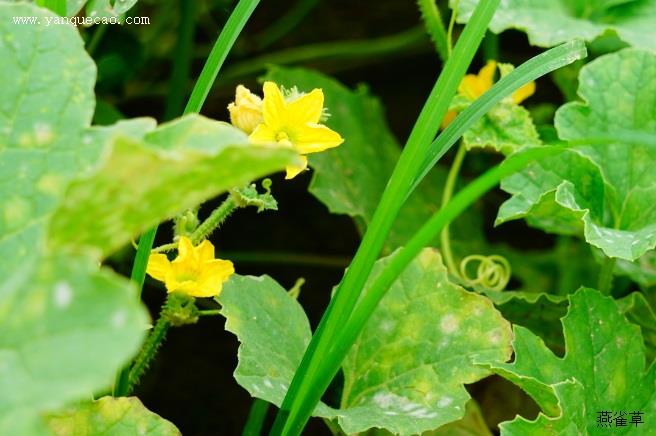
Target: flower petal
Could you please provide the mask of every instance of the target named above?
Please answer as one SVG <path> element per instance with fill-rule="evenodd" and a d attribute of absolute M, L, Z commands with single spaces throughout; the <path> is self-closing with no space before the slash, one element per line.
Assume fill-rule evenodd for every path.
<path fill-rule="evenodd" d="M 518 89 L 512 94 L 512 99 L 516 104 L 520 104 L 520 103 L 534 94 L 536 87 L 535 81 L 531 81 Z"/>
<path fill-rule="evenodd" d="M 265 124 L 259 124 L 251 134 L 249 138 L 250 141 L 256 144 L 261 144 L 276 143 L 276 132 Z"/>
<path fill-rule="evenodd" d="M 304 154 L 319 152 L 338 146 L 344 141 L 342 137 L 338 133 L 323 125 L 317 124 L 308 124 L 300 126 L 295 126 L 292 142 L 299 153 Z"/>
<path fill-rule="evenodd" d="M 203 240 L 201 244 L 196 247 L 196 251 L 200 262 L 210 261 L 214 259 L 215 253 L 215 248 L 212 243 L 208 240 Z"/>
<path fill-rule="evenodd" d="M 149 256 L 147 267 L 146 271 L 148 275 L 159 281 L 164 282 L 166 277 L 167 272 L 171 269 L 171 264 L 166 255 L 159 253 L 154 253 Z"/>
<path fill-rule="evenodd" d="M 323 111 L 324 97 L 322 90 L 317 88 L 293 101 L 287 105 L 287 120 L 290 125 L 294 125 L 310 123 L 319 123 Z"/>
<path fill-rule="evenodd" d="M 265 124 L 274 131 L 278 129 L 285 124 L 287 108 L 282 94 L 278 85 L 273 82 L 266 81 L 263 86 L 264 99 L 263 100 L 263 115 Z"/>
<path fill-rule="evenodd" d="M 175 260 L 181 259 L 180 260 L 190 257 L 194 257 L 195 253 L 194 247 L 190 239 L 186 236 L 181 236 L 178 243 L 178 256 Z"/>
<path fill-rule="evenodd" d="M 445 115 L 441 123 L 441 128 L 444 129 L 455 119 L 458 114 L 456 111 L 450 110 L 445 114 Z"/>
<path fill-rule="evenodd" d="M 204 266 L 202 275 L 199 280 L 199 286 L 194 296 L 201 297 L 209 297 L 218 296 L 221 292 L 223 283 L 228 280 L 231 275 L 235 273 L 233 262 L 226 260 L 217 259 L 206 263 Z"/>
<path fill-rule="evenodd" d="M 300 159 L 302 163 L 300 166 L 287 166 L 286 169 L 286 174 L 285 179 L 291 179 L 295 177 L 306 169 L 308 164 L 308 160 L 306 156 L 305 156 L 300 155 Z"/>
<path fill-rule="evenodd" d="M 495 61 L 490 61 L 479 71 L 478 75 L 469 74 L 464 77 L 458 88 L 458 92 L 464 95 L 471 100 L 475 100 L 485 93 L 489 89 L 492 87 L 497 65 Z"/>

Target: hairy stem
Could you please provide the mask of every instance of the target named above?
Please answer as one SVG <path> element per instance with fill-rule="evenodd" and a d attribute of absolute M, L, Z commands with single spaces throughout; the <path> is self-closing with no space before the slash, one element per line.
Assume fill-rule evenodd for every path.
<path fill-rule="evenodd" d="M 230 195 L 223 203 L 216 208 L 204 222 L 200 224 L 194 232 L 189 236 L 192 244 L 196 245 L 206 238 L 227 219 L 234 210 L 238 208 L 237 204 Z M 152 252 L 157 253 L 171 251 L 178 248 L 178 242 L 174 242 L 154 248 Z"/>
<path fill-rule="evenodd" d="M 156 354 L 163 341 L 170 326 L 167 314 L 170 307 L 170 298 L 167 298 L 156 323 L 146 340 L 128 373 L 127 382 L 127 389 L 124 395 L 129 395 L 132 391 Z"/>

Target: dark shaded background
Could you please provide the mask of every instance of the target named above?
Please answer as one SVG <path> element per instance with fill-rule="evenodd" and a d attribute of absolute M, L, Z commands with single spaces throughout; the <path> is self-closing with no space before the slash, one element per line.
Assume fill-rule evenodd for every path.
<path fill-rule="evenodd" d="M 343 269 L 359 244 L 358 232 L 349 217 L 333 215 L 306 190 L 312 174 L 306 173 L 290 181 L 284 181 L 281 174 L 273 176 L 273 192 L 279 203 L 279 211 L 258 214 L 252 209 L 240 209 L 211 237 L 218 250 L 234 261 L 239 274 L 270 275 L 289 289 L 300 276 L 307 279 L 299 299 L 315 327 L 327 303 L 330 290 L 340 280 Z M 197 325 L 173 329 L 136 392 L 148 408 L 170 420 L 186 435 L 240 435 L 252 398 L 233 379 L 238 343 L 233 335 L 225 331 L 223 317 L 202 318 Z M 127 117 L 152 116 L 162 120 L 169 91 L 181 1 L 142 1 L 130 14 L 151 17 L 151 26 L 109 26 L 93 54 L 99 66 L 98 96 L 100 100 L 113 106 Z M 280 0 L 262 0 L 224 67 L 224 72 L 261 54 L 318 42 L 373 38 L 394 34 L 422 24 L 414 1 L 382 0 L 349 1 L 345 0 L 322 0 L 293 31 L 264 51 L 257 48 L 268 27 L 294 3 Z M 405 140 L 424 101 L 440 71 L 440 62 L 427 36 L 423 41 L 388 56 L 365 59 L 338 58 L 302 64 L 333 75 L 350 87 L 363 82 L 384 102 L 390 127 L 402 144 Z M 181 90 L 186 99 L 216 36 L 234 4 L 230 1 L 199 1 L 190 78 Z M 491 378 L 470 387 L 472 392 L 484 408 L 492 410 L 487 417 L 495 424 L 529 408 L 528 418 L 536 413 L 531 400 L 506 382 Z M 237 82 L 255 88 L 256 75 L 226 80 L 220 77 L 203 110 L 203 114 L 216 119 L 227 120 L 226 106 L 231 101 Z M 516 222 L 487 232 L 490 239 L 507 241 L 522 246 L 548 248 L 554 243 L 551 238 Z M 266 259 L 246 261 L 238 252 L 256 254 L 277 251 L 326 256 L 335 266 L 276 263 Z M 500 61 L 518 63 L 537 53 L 521 33 L 508 32 L 501 37 Z M 155 317 L 165 296 L 161 286 L 147 279 L 144 297 Z M 559 105 L 563 98 L 547 78 L 539 83 L 537 100 L 550 100 Z M 113 259 L 116 268 L 128 276 L 133 250 L 127 249 Z M 498 204 L 505 198 L 501 192 L 491 194 L 486 221 L 491 225 Z M 306 434 L 329 434 L 322 422 L 313 420 Z M 170 225 L 160 227 L 156 244 L 170 242 Z M 477 171 L 475 160 L 462 171 L 466 174 Z M 221 200 L 217 199 L 201 209 L 206 214 Z M 327 402 L 338 397 L 339 392 L 328 393 Z M 85 36 L 91 37 L 99 29 L 88 29 Z M 480 67 L 483 60 L 477 59 L 475 66 Z"/>

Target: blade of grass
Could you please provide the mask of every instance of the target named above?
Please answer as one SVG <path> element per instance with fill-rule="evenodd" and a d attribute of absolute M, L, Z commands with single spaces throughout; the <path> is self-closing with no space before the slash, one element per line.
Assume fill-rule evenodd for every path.
<path fill-rule="evenodd" d="M 194 87 L 191 95 L 185 108 L 184 114 L 200 112 L 203 104 L 211 89 L 221 67 L 234 43 L 259 2 L 259 0 L 240 0 L 224 26 L 212 50 Z"/>
<path fill-rule="evenodd" d="M 254 75 L 265 70 L 268 65 L 289 65 L 326 60 L 344 61 L 354 59 L 381 57 L 385 58 L 395 53 L 412 51 L 427 42 L 424 29 L 416 27 L 411 29 L 391 35 L 376 38 L 356 40 L 347 40 L 327 42 L 305 45 L 268 53 L 231 65 L 221 75 L 221 82 L 236 79 L 242 79 L 246 76 Z"/>
<path fill-rule="evenodd" d="M 258 50 L 264 50 L 282 38 L 299 25 L 303 20 L 315 7 L 319 2 L 319 0 L 297 0 L 297 2 L 286 11 L 280 18 L 258 34 L 253 37 L 257 41 L 256 45 Z"/>
<path fill-rule="evenodd" d="M 354 306 L 389 233 L 416 173 L 424 160 L 422 156 L 436 135 L 441 121 L 483 37 L 500 0 L 479 2 L 454 49 L 453 56 L 449 58 L 418 118 L 356 254 L 327 309 L 302 359 L 274 423 L 272 434 L 300 434 L 323 391 L 320 387 L 314 385 L 316 373 L 325 362 L 324 357 L 337 333 L 347 321 Z"/>
<path fill-rule="evenodd" d="M 260 0 L 240 0 L 230 16 L 219 36 L 211 52 L 195 85 L 183 114 L 199 112 L 229 51 Z M 148 230 L 140 237 L 131 275 L 132 280 L 137 284 L 139 299 L 145 277 L 147 263 L 157 230 L 157 226 Z M 130 368 L 124 368 L 117 376 L 114 389 L 114 396 L 122 396 L 126 394 L 128 388 L 127 379 L 127 372 Z"/>
<path fill-rule="evenodd" d="M 428 148 L 424 162 L 416 176 L 407 195 L 411 193 L 435 164 L 465 132 L 497 103 L 525 84 L 579 59 L 583 58 L 587 55 L 585 43 L 581 40 L 574 40 L 551 49 L 532 58 L 515 69 L 492 86 L 488 91 L 459 114 Z"/>
<path fill-rule="evenodd" d="M 447 34 L 442 18 L 435 0 L 416 0 L 426 29 L 432 40 L 439 55 L 443 62 L 447 61 L 449 54 L 449 50 Z"/>
<path fill-rule="evenodd" d="M 242 432 L 242 436 L 259 436 L 261 433 L 262 427 L 266 418 L 267 413 L 269 409 L 270 403 L 261 399 L 255 398 L 252 403 L 247 420 Z"/>
<path fill-rule="evenodd" d="M 163 120 L 168 121 L 181 113 L 183 106 L 189 77 L 193 51 L 193 43 L 195 27 L 196 9 L 195 2 L 186 0 L 179 0 L 180 18 L 178 37 L 172 58 L 173 66 L 171 75 L 168 85 L 168 91 L 165 103 L 165 109 Z"/>

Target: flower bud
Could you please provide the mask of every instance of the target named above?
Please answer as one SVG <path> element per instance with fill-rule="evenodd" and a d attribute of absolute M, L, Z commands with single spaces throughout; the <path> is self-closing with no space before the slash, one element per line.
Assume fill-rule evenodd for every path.
<path fill-rule="evenodd" d="M 236 94 L 235 101 L 229 104 L 228 108 L 232 125 L 242 130 L 249 135 L 257 126 L 263 122 L 262 105 L 262 99 L 257 95 L 252 93 L 249 89 L 242 85 L 238 85 L 236 89 Z"/>

